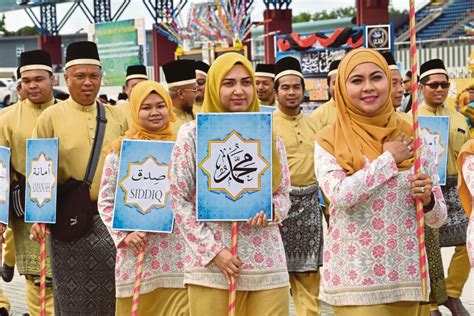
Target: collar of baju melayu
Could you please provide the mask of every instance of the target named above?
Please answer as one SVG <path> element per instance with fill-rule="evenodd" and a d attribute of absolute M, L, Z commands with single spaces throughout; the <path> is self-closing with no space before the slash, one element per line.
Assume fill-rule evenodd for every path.
<path fill-rule="evenodd" d="M 23 104 L 28 107 L 33 109 L 37 109 L 41 110 L 46 108 L 54 104 L 55 103 L 55 99 L 53 97 L 51 100 L 45 103 L 41 104 L 36 104 L 32 102 L 28 99 L 25 99 Z"/>
<path fill-rule="evenodd" d="M 276 98 L 273 103 L 269 104 L 265 104 L 261 102 L 259 102 L 259 105 L 262 106 L 276 106 Z"/>
<path fill-rule="evenodd" d="M 92 112 L 96 111 L 95 100 L 93 104 L 87 105 L 83 105 L 77 102 L 71 97 L 70 96 L 67 100 L 67 103 L 73 108 L 80 111 L 87 112 Z"/>
<path fill-rule="evenodd" d="M 304 115 L 300 110 L 300 113 L 296 115 L 288 115 L 284 113 L 279 109 L 277 109 L 274 113 L 274 115 L 278 116 L 287 120 L 290 121 L 300 120 L 303 116 Z"/>
<path fill-rule="evenodd" d="M 179 117 L 180 119 L 184 119 L 188 117 L 192 117 L 192 114 L 189 113 L 184 111 L 183 110 L 176 107 L 173 107 L 173 112 L 175 113 L 176 117 Z"/>
<path fill-rule="evenodd" d="M 435 114 L 433 115 L 437 115 L 442 114 L 442 112 L 444 108 L 444 102 L 442 105 L 435 107 L 430 106 L 424 102 L 419 106 L 429 112 Z"/>

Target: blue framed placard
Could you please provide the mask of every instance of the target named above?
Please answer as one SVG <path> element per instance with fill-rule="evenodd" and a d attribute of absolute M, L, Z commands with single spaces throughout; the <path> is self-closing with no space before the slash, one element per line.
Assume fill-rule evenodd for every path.
<path fill-rule="evenodd" d="M 50 223 L 54 224 L 56 220 L 57 177 L 58 159 L 58 138 L 51 138 L 49 139 L 27 139 L 26 144 L 26 179 L 25 202 L 25 222 L 30 223 Z"/>
<path fill-rule="evenodd" d="M 123 140 L 121 146 L 119 172 L 114 205 L 113 229 L 125 231 L 140 231 L 151 232 L 172 233 L 174 221 L 169 194 L 171 153 L 175 142 L 161 141 L 127 140 Z"/>
<path fill-rule="evenodd" d="M 450 119 L 449 116 L 419 116 L 420 135 L 424 140 L 426 145 L 431 147 L 431 151 L 435 153 L 440 185 L 444 185 L 446 184 L 449 138 Z"/>
<path fill-rule="evenodd" d="M 260 105 L 259 107 L 261 112 L 268 112 L 272 113 L 276 111 L 277 110 L 277 106 Z"/>
<path fill-rule="evenodd" d="M 254 216 L 260 211 L 264 211 L 268 219 L 272 221 L 272 113 L 216 113 L 208 114 L 198 113 L 197 118 L 197 194 L 197 221 L 245 221 Z"/>
<path fill-rule="evenodd" d="M 10 149 L 6 147 L 0 146 L 0 223 L 8 224 L 9 214 L 9 210 L 10 180 L 10 161 L 11 153 Z"/>

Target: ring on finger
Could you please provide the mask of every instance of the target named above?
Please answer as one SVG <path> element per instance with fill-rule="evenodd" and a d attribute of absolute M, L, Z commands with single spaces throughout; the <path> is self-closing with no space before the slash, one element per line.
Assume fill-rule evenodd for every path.
<path fill-rule="evenodd" d="M 33 241 L 33 235 L 31 233 L 29 236 L 29 239 Z"/>
<path fill-rule="evenodd" d="M 413 149 L 412 145 L 408 145 L 407 148 L 409 151 L 412 151 Z"/>
<path fill-rule="evenodd" d="M 419 193 L 424 193 L 425 191 L 424 185 L 423 187 L 421 187 L 419 191 L 421 192 Z"/>

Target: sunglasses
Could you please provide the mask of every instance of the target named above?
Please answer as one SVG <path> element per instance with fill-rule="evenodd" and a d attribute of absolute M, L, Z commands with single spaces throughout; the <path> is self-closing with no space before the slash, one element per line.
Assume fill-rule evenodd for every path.
<path fill-rule="evenodd" d="M 446 89 L 450 87 L 450 83 L 448 82 L 434 82 L 432 83 L 426 83 L 425 86 L 427 86 L 434 90 L 438 88 L 439 87 L 443 88 L 441 89 Z"/>
<path fill-rule="evenodd" d="M 206 79 L 197 79 L 196 82 L 198 86 L 204 86 L 206 82 Z"/>

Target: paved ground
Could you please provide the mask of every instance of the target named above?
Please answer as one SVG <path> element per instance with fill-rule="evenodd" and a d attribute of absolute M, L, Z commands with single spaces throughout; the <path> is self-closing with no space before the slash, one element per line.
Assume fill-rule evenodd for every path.
<path fill-rule="evenodd" d="M 11 283 L 6 283 L 2 282 L 2 286 L 5 294 L 9 298 L 11 306 L 11 315 L 17 316 L 27 312 L 27 310 L 24 293 L 24 278 L 18 275 L 16 275 Z M 461 299 L 470 313 L 474 316 L 474 271 L 471 271 L 469 279 L 465 286 L 463 294 Z M 454 248 L 443 249 L 443 260 L 445 268 L 449 266 L 449 261 L 453 252 Z M 328 316 L 333 315 L 329 306 L 325 305 L 323 307 L 323 315 Z M 442 307 L 441 308 L 443 315 L 452 315 L 446 308 Z M 292 302 L 290 305 L 290 315 L 296 315 Z"/>

